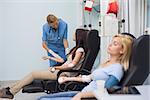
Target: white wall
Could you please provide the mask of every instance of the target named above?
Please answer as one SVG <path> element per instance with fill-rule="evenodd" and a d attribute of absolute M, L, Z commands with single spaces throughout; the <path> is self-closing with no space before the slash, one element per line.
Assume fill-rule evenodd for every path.
<path fill-rule="evenodd" d="M 147 8 L 147 18 L 148 24 L 147 22 L 147 27 L 150 27 L 150 0 L 148 0 L 147 5 L 148 3 Z"/>
<path fill-rule="evenodd" d="M 1 0 L 0 3 L 0 80 L 16 80 L 21 78 L 33 70 L 46 69 L 48 68 L 48 61 L 44 61 L 40 58 L 47 53 L 43 50 L 41 45 L 42 41 L 41 39 L 42 35 L 42 25 L 46 22 L 45 17 L 50 13 L 52 13 L 59 17 L 63 19 L 68 23 L 69 33 L 69 40 L 70 48 L 75 44 L 72 40 L 72 35 L 75 30 L 81 23 L 81 10 L 80 1 L 78 0 Z"/>

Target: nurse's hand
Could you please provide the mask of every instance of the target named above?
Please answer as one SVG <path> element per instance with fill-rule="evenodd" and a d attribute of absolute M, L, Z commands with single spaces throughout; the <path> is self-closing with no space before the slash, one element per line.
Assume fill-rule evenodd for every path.
<path fill-rule="evenodd" d="M 43 60 L 47 60 L 51 58 L 48 56 L 43 56 L 42 58 Z"/>

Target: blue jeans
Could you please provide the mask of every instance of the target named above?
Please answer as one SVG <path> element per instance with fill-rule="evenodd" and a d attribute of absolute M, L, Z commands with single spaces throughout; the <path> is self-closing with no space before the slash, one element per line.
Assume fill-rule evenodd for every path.
<path fill-rule="evenodd" d="M 79 91 L 71 91 L 67 92 L 61 92 L 52 94 L 45 96 L 40 97 L 38 100 L 71 100 L 72 97 L 76 95 Z"/>

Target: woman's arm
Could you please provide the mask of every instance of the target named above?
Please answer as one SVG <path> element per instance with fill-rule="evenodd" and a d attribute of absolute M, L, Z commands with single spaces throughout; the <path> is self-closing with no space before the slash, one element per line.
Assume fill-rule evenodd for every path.
<path fill-rule="evenodd" d="M 94 92 L 79 92 L 79 93 L 75 95 L 72 99 L 73 100 L 81 100 L 81 98 L 84 98 L 95 97 L 93 93 Z"/>
<path fill-rule="evenodd" d="M 77 63 L 78 65 L 79 60 L 81 60 L 83 53 L 81 52 L 76 52 L 75 56 L 72 62 L 68 64 L 63 64 L 62 66 L 56 67 L 54 68 L 57 70 L 65 70 L 72 69 Z"/>
<path fill-rule="evenodd" d="M 73 81 L 82 82 L 82 80 L 81 76 L 75 77 L 64 77 L 62 76 L 58 78 L 59 85 L 60 84 L 61 84 L 68 81 Z"/>
<path fill-rule="evenodd" d="M 72 81 L 83 82 L 90 82 L 91 80 L 91 75 L 81 75 L 83 76 L 79 75 L 78 77 L 64 77 L 62 76 L 58 78 L 58 82 L 61 84 L 68 81 Z"/>
<path fill-rule="evenodd" d="M 43 60 L 47 60 L 48 59 L 53 60 L 57 62 L 63 63 L 65 61 L 61 58 L 57 58 L 48 56 L 46 56 L 42 57 Z"/>

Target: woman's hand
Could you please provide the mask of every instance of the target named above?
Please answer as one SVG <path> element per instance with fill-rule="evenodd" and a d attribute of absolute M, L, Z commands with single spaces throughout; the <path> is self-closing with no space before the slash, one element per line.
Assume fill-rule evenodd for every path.
<path fill-rule="evenodd" d="M 42 58 L 43 60 L 47 60 L 51 58 L 48 56 L 43 56 Z"/>
<path fill-rule="evenodd" d="M 59 77 L 58 80 L 59 84 L 61 84 L 67 81 L 67 77 Z"/>

